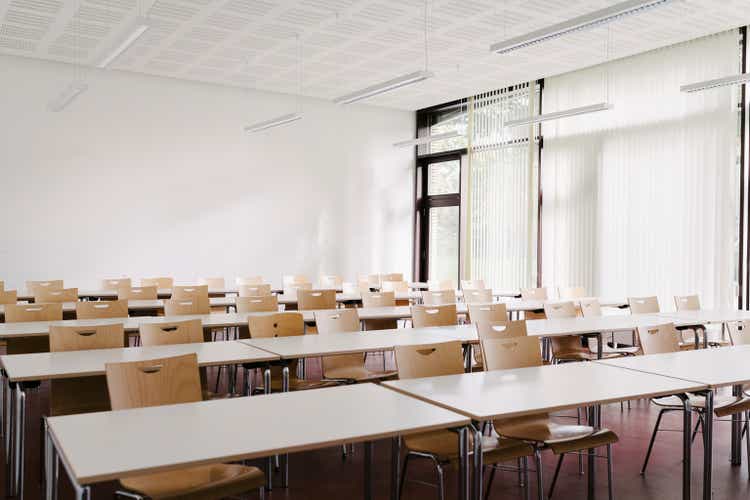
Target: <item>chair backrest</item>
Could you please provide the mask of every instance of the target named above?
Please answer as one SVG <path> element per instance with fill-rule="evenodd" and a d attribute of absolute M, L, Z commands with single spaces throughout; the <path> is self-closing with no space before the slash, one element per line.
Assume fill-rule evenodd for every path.
<path fill-rule="evenodd" d="M 74 302 L 78 302 L 78 288 L 56 289 L 50 289 L 38 288 L 34 295 L 34 301 L 38 303 L 51 303 Z"/>
<path fill-rule="evenodd" d="M 17 303 L 17 290 L 0 290 L 0 304 L 13 304 Z"/>
<path fill-rule="evenodd" d="M 140 283 L 141 287 L 150 286 L 155 286 L 159 289 L 171 289 L 174 285 L 174 279 L 170 277 L 156 277 L 154 278 L 141 278 Z"/>
<path fill-rule="evenodd" d="M 505 303 L 477 304 L 468 303 L 469 317 L 473 323 L 484 322 L 503 322 L 508 320 L 507 307 Z"/>
<path fill-rule="evenodd" d="M 112 279 L 102 279 L 100 285 L 102 290 L 111 290 L 116 291 L 121 288 L 128 287 L 128 288 L 132 286 L 132 282 L 131 278 L 116 278 Z"/>
<path fill-rule="evenodd" d="M 326 289 L 332 289 L 337 290 L 342 289 L 343 285 L 343 280 L 341 276 L 335 275 L 321 275 L 319 281 L 319 287 Z"/>
<path fill-rule="evenodd" d="M 264 284 L 264 280 L 262 276 L 253 276 L 249 277 L 238 277 L 235 279 L 236 285 L 240 286 L 245 285 L 255 285 Z"/>
<path fill-rule="evenodd" d="M 656 313 L 660 312 L 659 302 L 657 296 L 651 296 L 647 297 L 629 297 L 628 300 L 629 307 L 632 314 L 643 314 Z"/>
<path fill-rule="evenodd" d="M 249 284 L 247 285 L 240 285 L 238 291 L 240 297 L 255 297 L 262 296 L 271 295 L 271 284 Z"/>
<path fill-rule="evenodd" d="M 602 316 L 602 312 L 600 304 L 597 298 L 589 298 L 587 299 L 582 299 L 579 301 L 581 313 L 583 317 L 597 317 Z"/>
<path fill-rule="evenodd" d="M 484 361 L 485 370 L 500 370 L 540 366 L 543 364 L 540 348 L 539 341 L 536 337 L 521 336 L 512 338 L 492 338 L 481 340 L 481 348 Z"/>
<path fill-rule="evenodd" d="M 456 295 L 454 290 L 441 290 L 439 291 L 426 291 L 422 292 L 422 302 L 426 305 L 435 305 L 456 304 Z"/>
<path fill-rule="evenodd" d="M 385 273 L 379 275 L 380 286 L 386 281 L 391 282 L 399 282 L 404 281 L 403 274 L 401 273 Z"/>
<path fill-rule="evenodd" d="M 472 280 L 461 280 L 461 288 L 464 290 L 482 290 L 486 289 L 484 280 L 480 279 L 476 279 Z"/>
<path fill-rule="evenodd" d="M 427 284 L 428 284 L 428 291 L 439 291 L 448 290 L 455 291 L 456 285 L 453 280 L 429 280 Z"/>
<path fill-rule="evenodd" d="M 297 297 L 299 290 L 312 290 L 312 283 L 307 282 L 305 283 L 299 283 L 285 284 L 283 288 L 283 294 L 292 297 Z"/>
<path fill-rule="evenodd" d="M 548 295 L 547 288 L 541 287 L 543 288 L 523 288 L 520 290 L 521 294 L 521 298 L 524 300 L 548 300 Z"/>
<path fill-rule="evenodd" d="M 63 319 L 62 303 L 41 303 L 37 304 L 6 304 L 4 307 L 5 311 L 5 323 L 42 321 L 57 321 Z"/>
<path fill-rule="evenodd" d="M 54 290 L 59 290 L 64 288 L 63 280 L 48 280 L 44 281 L 26 281 L 25 285 L 28 292 L 32 295 L 36 295 L 37 291 L 41 289 Z"/>
<path fill-rule="evenodd" d="M 733 345 L 750 345 L 750 322 L 742 321 L 732 322 L 727 323 L 730 340 Z"/>
<path fill-rule="evenodd" d="M 679 342 L 679 333 L 672 322 L 666 324 L 650 327 L 637 327 L 637 332 L 641 348 L 644 354 L 655 354 L 675 352 L 680 351 Z"/>
<path fill-rule="evenodd" d="M 298 310 L 331 309 L 335 309 L 337 305 L 336 298 L 336 290 L 320 290 L 302 289 L 297 291 L 297 304 Z"/>
<path fill-rule="evenodd" d="M 463 289 L 463 301 L 468 304 L 477 303 L 493 303 L 493 295 L 492 290 L 486 289 L 467 289 Z"/>
<path fill-rule="evenodd" d="M 404 292 L 409 292 L 409 287 L 408 282 L 404 281 L 383 281 L 381 285 L 381 291 Z"/>
<path fill-rule="evenodd" d="M 578 311 L 575 303 L 571 301 L 567 301 L 565 302 L 556 302 L 552 303 L 548 302 L 544 304 L 545 315 L 548 319 L 561 318 L 573 318 L 577 316 Z"/>
<path fill-rule="evenodd" d="M 221 277 L 208 277 L 200 279 L 200 284 L 205 285 L 212 290 L 217 290 L 226 288 L 225 278 Z"/>
<path fill-rule="evenodd" d="M 391 307 L 396 305 L 395 294 L 392 290 L 388 292 L 361 292 L 362 302 L 364 308 L 373 307 Z"/>
<path fill-rule="evenodd" d="M 700 310 L 701 308 L 699 297 L 698 295 L 690 295 L 686 296 L 676 296 L 674 297 L 676 309 L 677 311 L 688 310 Z"/>
<path fill-rule="evenodd" d="M 399 379 L 405 379 L 450 375 L 464 373 L 462 345 L 460 341 L 452 341 L 443 343 L 422 345 L 402 346 L 396 346 L 394 350 Z"/>
<path fill-rule="evenodd" d="M 142 346 L 168 345 L 179 344 L 200 343 L 204 341 L 202 322 L 198 319 L 192 320 L 164 323 L 143 323 L 139 325 L 139 329 Z"/>
<path fill-rule="evenodd" d="M 236 309 L 238 313 L 262 312 L 278 312 L 278 300 L 277 296 L 268 294 L 269 295 L 253 296 L 241 296 L 236 298 L 235 301 Z"/>
<path fill-rule="evenodd" d="M 574 286 L 570 287 L 558 287 L 558 297 L 561 299 L 574 299 L 581 298 L 586 296 L 586 289 L 581 286 Z"/>
<path fill-rule="evenodd" d="M 175 286 L 172 288 L 171 299 L 201 299 L 203 298 L 208 299 L 208 285 L 194 285 L 190 286 Z"/>
<path fill-rule="evenodd" d="M 318 333 L 321 334 L 350 332 L 357 332 L 361 330 L 359 317 L 356 309 L 352 308 L 347 308 L 331 311 L 316 311 L 314 315 Z"/>
<path fill-rule="evenodd" d="M 201 299 L 171 299 L 167 300 L 164 300 L 164 312 L 165 316 L 196 315 L 201 315 L 210 314 L 210 306 L 208 302 Z"/>
<path fill-rule="evenodd" d="M 125 346 L 125 336 L 123 324 L 109 324 L 105 325 L 79 326 L 67 326 L 51 325 L 49 328 L 49 334 L 50 352 L 55 352 L 89 350 L 97 349 L 120 348 Z"/>
<path fill-rule="evenodd" d="M 476 323 L 477 333 L 480 341 L 488 339 L 509 338 L 528 336 L 527 335 L 526 321 L 522 320 L 518 320 L 516 321 L 482 322 Z"/>
<path fill-rule="evenodd" d="M 142 361 L 106 364 L 105 368 L 112 409 L 114 410 L 195 402 L 202 401 L 202 392 L 199 374 L 197 355 L 193 353 L 188 355 Z"/>
<path fill-rule="evenodd" d="M 366 282 L 368 287 L 373 288 L 377 288 L 381 286 L 380 274 L 368 274 L 370 275 L 359 276 L 358 281 L 362 282 Z"/>
<path fill-rule="evenodd" d="M 251 338 L 259 338 L 282 337 L 304 335 L 305 331 L 303 315 L 297 312 L 282 312 L 280 313 L 254 316 L 248 317 L 248 323 L 249 333 Z"/>
<path fill-rule="evenodd" d="M 143 287 L 123 287 L 118 290 L 118 299 L 123 300 L 156 300 L 158 297 L 158 290 L 156 286 L 145 286 Z"/>
<path fill-rule="evenodd" d="M 282 281 L 284 288 L 288 285 L 300 283 L 311 283 L 311 282 L 306 275 L 295 274 L 293 275 L 284 275 Z"/>
<path fill-rule="evenodd" d="M 4 290 L 5 283 L 4 280 L 0 280 L 0 291 Z"/>
<path fill-rule="evenodd" d="M 438 326 L 449 326 L 457 324 L 456 304 L 448 304 L 439 306 L 417 305 L 411 306 L 412 318 L 412 325 L 416 328 Z"/>
<path fill-rule="evenodd" d="M 82 319 L 122 318 L 128 318 L 128 304 L 127 300 L 113 300 L 111 301 L 84 301 L 76 303 L 76 319 Z"/>

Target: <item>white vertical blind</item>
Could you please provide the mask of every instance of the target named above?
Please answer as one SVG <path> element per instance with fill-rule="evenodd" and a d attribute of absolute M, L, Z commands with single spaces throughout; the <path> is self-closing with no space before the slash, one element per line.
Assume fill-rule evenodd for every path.
<path fill-rule="evenodd" d="M 543 220 L 543 281 L 557 285 L 584 285 L 591 294 L 607 296 L 658 295 L 663 309 L 673 309 L 673 296 L 699 292 L 703 306 L 727 306 L 736 304 L 735 264 L 738 225 L 737 103 L 736 88 L 721 88 L 693 94 L 680 93 L 679 85 L 738 73 L 739 66 L 738 33 L 731 31 L 545 80 L 544 112 L 551 112 L 608 100 L 615 106 L 610 111 L 550 122 L 543 125 L 544 147 L 542 158 Z"/>

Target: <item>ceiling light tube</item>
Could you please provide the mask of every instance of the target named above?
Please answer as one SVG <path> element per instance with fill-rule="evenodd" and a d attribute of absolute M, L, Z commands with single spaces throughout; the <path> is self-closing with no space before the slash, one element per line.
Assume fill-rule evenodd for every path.
<path fill-rule="evenodd" d="M 88 85 L 84 82 L 77 81 L 73 82 L 56 98 L 48 104 L 48 109 L 53 112 L 59 112 L 63 110 L 77 98 L 77 97 L 88 89 Z"/>
<path fill-rule="evenodd" d="M 492 45 L 490 50 L 499 54 L 504 54 L 563 36 L 575 32 L 595 27 L 615 21 L 631 15 L 639 14 L 651 9 L 668 4 L 675 0 L 628 0 L 600 10 L 574 18 L 552 26 L 503 41 Z"/>
<path fill-rule="evenodd" d="M 150 23 L 148 19 L 139 16 L 119 40 L 112 46 L 111 50 L 107 51 L 96 65 L 99 68 L 106 68 L 139 39 L 150 27 Z"/>
<path fill-rule="evenodd" d="M 750 73 L 746 73 L 728 77 L 700 82 L 681 86 L 680 88 L 681 92 L 685 92 L 690 93 L 715 88 L 736 85 L 742 84 L 750 82 Z"/>
<path fill-rule="evenodd" d="M 459 137 L 464 135 L 457 131 L 452 131 L 445 133 L 422 137 L 410 140 L 398 142 L 393 145 L 396 147 L 411 147 L 429 144 L 433 142 Z"/>
<path fill-rule="evenodd" d="M 597 104 L 550 113 L 537 115 L 521 119 L 508 121 L 504 125 L 508 127 L 513 127 L 532 124 L 547 121 L 596 112 L 608 110 L 613 108 L 613 105 L 606 103 Z"/>
<path fill-rule="evenodd" d="M 434 76 L 432 72 L 423 70 L 412 73 L 384 82 L 363 89 L 340 97 L 332 101 L 337 104 L 348 104 L 363 100 L 378 95 L 403 87 L 423 81 Z"/>
<path fill-rule="evenodd" d="M 244 130 L 249 133 L 253 133 L 258 132 L 275 127 L 285 125 L 301 119 L 302 115 L 298 113 L 294 113 L 285 115 L 276 118 L 250 125 L 245 127 Z"/>

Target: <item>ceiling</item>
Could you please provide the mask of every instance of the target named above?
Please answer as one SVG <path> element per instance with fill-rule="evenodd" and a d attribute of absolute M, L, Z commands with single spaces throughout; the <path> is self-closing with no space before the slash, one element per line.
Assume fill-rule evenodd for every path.
<path fill-rule="evenodd" d="M 140 12 L 147 14 L 154 26 L 109 67 L 113 69 L 286 93 L 298 92 L 298 34 L 302 57 L 301 92 L 308 96 L 329 99 L 424 68 L 424 0 L 155 0 L 0 0 L 0 53 L 92 65 L 124 36 Z M 596 64 L 610 58 L 618 58 L 749 24 L 750 16 L 747 0 L 676 0 L 670 4 L 597 29 L 585 31 L 502 56 L 488 52 L 490 44 L 615 4 L 623 0 L 429 0 L 429 68 L 436 76 L 428 81 L 368 100 L 372 104 L 408 110 L 417 109 L 536 78 L 545 77 Z"/>

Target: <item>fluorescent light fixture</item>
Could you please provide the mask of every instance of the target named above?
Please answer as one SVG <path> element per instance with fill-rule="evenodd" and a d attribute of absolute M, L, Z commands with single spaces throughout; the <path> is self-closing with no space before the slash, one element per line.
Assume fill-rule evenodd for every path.
<path fill-rule="evenodd" d="M 247 126 L 243 129 L 249 133 L 253 133 L 279 126 L 285 125 L 301 119 L 302 115 L 298 113 L 294 113 L 285 115 L 273 119 Z"/>
<path fill-rule="evenodd" d="M 74 81 L 56 98 L 48 104 L 48 109 L 53 112 L 59 112 L 63 110 L 77 98 L 77 97 L 88 89 L 88 85 L 86 83 L 79 81 Z"/>
<path fill-rule="evenodd" d="M 750 81 L 750 72 L 738 75 L 700 82 L 681 86 L 680 91 L 690 93 L 709 89 L 746 83 Z"/>
<path fill-rule="evenodd" d="M 139 39 L 150 27 L 150 23 L 148 19 L 139 16 L 125 33 L 113 46 L 111 50 L 107 51 L 96 65 L 99 68 L 105 68 L 115 60 Z"/>
<path fill-rule="evenodd" d="M 639 14 L 651 9 L 670 3 L 675 0 L 629 0 L 591 13 L 580 16 L 552 26 L 494 44 L 489 48 L 493 52 L 504 54 L 557 38 L 571 33 L 595 27 L 612 22 L 631 15 Z"/>
<path fill-rule="evenodd" d="M 410 140 L 402 141 L 394 144 L 395 147 L 411 147 L 429 144 L 433 142 L 464 136 L 460 132 L 456 131 L 452 131 L 445 133 L 422 137 Z"/>
<path fill-rule="evenodd" d="M 512 127 L 526 125 L 563 118 L 612 109 L 613 105 L 606 103 L 601 103 L 592 105 L 539 115 L 516 120 L 512 120 L 505 123 L 505 126 Z"/>
<path fill-rule="evenodd" d="M 337 104 L 348 104 L 363 100 L 381 94 L 403 87 L 423 81 L 434 76 L 432 72 L 423 70 L 412 73 L 384 82 L 363 89 L 340 97 L 332 101 Z"/>

